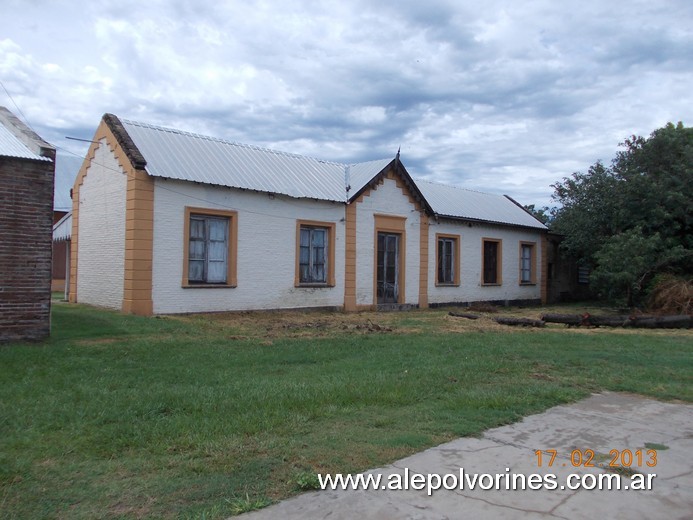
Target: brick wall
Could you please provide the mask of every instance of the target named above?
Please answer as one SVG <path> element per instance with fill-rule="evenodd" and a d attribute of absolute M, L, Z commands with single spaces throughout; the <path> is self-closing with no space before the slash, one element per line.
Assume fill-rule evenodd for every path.
<path fill-rule="evenodd" d="M 446 304 L 486 301 L 504 302 L 523 301 L 539 301 L 541 297 L 541 283 L 542 275 L 541 264 L 543 243 L 542 238 L 543 233 L 539 230 L 515 228 L 487 223 L 466 223 L 442 219 L 438 222 L 432 218 L 429 229 L 429 268 L 428 287 L 430 303 L 439 305 Z M 460 237 L 460 256 L 459 260 L 460 278 L 460 286 L 436 286 L 436 266 L 437 234 L 445 234 Z M 494 286 L 482 284 L 482 250 L 484 237 L 501 241 L 501 260 L 500 271 L 502 283 Z M 535 244 L 536 276 L 536 283 L 523 286 L 520 282 L 520 242 L 530 242 Z"/>
<path fill-rule="evenodd" d="M 315 307 L 341 307 L 344 300 L 344 205 L 340 203 L 300 200 L 279 195 L 269 198 L 267 194 L 200 185 L 187 182 L 155 179 L 154 206 L 153 299 L 155 314 L 260 309 Z M 185 206 L 200 208 L 237 210 L 238 216 L 237 288 L 182 288 Z M 310 220 L 335 224 L 335 287 L 295 287 L 296 220 Z"/>
<path fill-rule="evenodd" d="M 0 342 L 26 339 L 35 340 L 44 338 L 50 334 L 51 241 L 52 237 L 54 162 L 0 157 Z"/>
<path fill-rule="evenodd" d="M 123 304 L 124 276 L 127 177 L 106 142 L 102 141 L 95 151 L 78 192 L 79 209 L 78 213 L 77 264 L 77 302 L 120 310 Z"/>

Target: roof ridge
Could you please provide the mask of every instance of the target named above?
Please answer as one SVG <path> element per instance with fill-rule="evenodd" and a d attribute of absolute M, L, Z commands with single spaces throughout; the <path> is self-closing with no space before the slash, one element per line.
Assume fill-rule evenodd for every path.
<path fill-rule="evenodd" d="M 394 159 L 392 158 L 386 157 L 382 157 L 382 158 L 370 160 L 351 163 L 346 164 L 346 166 L 354 166 L 366 164 L 379 162 L 386 161 L 391 161 Z"/>
<path fill-rule="evenodd" d="M 189 131 L 147 123 L 121 118 L 122 122 L 135 126 L 194 138 L 248 149 L 270 153 L 283 156 L 309 160 L 332 165 L 345 167 L 349 164 L 321 159 L 316 157 L 283 151 L 267 147 L 239 142 Z"/>

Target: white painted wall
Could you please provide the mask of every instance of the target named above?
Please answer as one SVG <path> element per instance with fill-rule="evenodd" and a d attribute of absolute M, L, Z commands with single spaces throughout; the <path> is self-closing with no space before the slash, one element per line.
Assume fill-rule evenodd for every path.
<path fill-rule="evenodd" d="M 429 276 L 428 287 L 429 303 L 440 303 L 527 299 L 539 299 L 541 295 L 541 241 L 542 233 L 538 231 L 475 223 L 470 228 L 468 224 L 450 221 L 430 219 L 429 234 Z M 439 287 L 435 286 L 436 274 L 436 233 L 460 235 L 460 258 L 460 287 Z M 482 262 L 482 238 L 502 239 L 502 286 L 485 286 L 481 284 Z M 537 280 L 536 285 L 520 285 L 519 257 L 520 253 L 520 241 L 536 242 Z"/>
<path fill-rule="evenodd" d="M 77 302 L 118 309 L 122 307 L 124 280 L 125 226 L 127 177 L 113 155 L 108 146 L 103 139 L 88 169 L 79 192 Z"/>
<path fill-rule="evenodd" d="M 357 239 L 356 260 L 356 297 L 357 305 L 370 305 L 374 303 L 375 249 L 375 223 L 374 214 L 380 214 L 405 217 L 406 242 L 405 263 L 405 303 L 412 304 L 418 304 L 419 293 L 420 215 L 405 193 L 397 186 L 395 180 L 385 179 L 383 185 L 378 185 L 376 190 L 371 190 L 370 195 L 363 198 L 362 202 L 357 203 L 357 219 L 356 226 Z"/>
<path fill-rule="evenodd" d="M 153 297 L 154 314 L 171 313 L 334 306 L 342 306 L 344 300 L 345 206 L 339 203 L 294 199 L 277 195 L 273 200 L 266 194 L 156 178 L 154 196 Z M 237 288 L 182 288 L 185 206 L 211 209 L 234 210 L 238 212 Z M 312 220 L 336 223 L 335 254 L 335 287 L 323 288 L 295 288 L 296 220 Z"/>

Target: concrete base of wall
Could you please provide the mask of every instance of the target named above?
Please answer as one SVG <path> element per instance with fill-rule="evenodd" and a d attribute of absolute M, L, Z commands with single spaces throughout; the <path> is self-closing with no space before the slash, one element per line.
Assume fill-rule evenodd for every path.
<path fill-rule="evenodd" d="M 455 302 L 433 303 L 429 303 L 429 307 L 433 308 L 450 307 L 470 307 L 476 304 L 483 305 L 491 305 L 503 307 L 515 306 L 519 307 L 530 306 L 538 306 L 542 303 L 540 298 L 535 299 L 527 299 L 505 300 L 478 301 L 466 302 Z"/>
<path fill-rule="evenodd" d="M 231 310 L 221 311 L 207 311 L 197 312 L 158 314 L 160 316 L 170 315 L 181 316 L 188 316 L 206 314 L 237 314 L 260 313 L 298 312 L 304 312 L 308 313 L 313 312 L 342 312 L 345 310 L 340 306 L 326 306 L 322 307 L 318 306 L 312 307 L 302 307 L 284 308 L 262 309 Z"/>
<path fill-rule="evenodd" d="M 375 306 L 375 310 L 378 312 L 403 311 L 407 311 L 420 308 L 418 304 L 379 304 Z"/>

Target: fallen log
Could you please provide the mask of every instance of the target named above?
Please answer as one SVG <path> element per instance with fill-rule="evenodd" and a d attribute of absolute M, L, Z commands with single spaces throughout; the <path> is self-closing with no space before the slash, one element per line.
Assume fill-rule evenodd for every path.
<path fill-rule="evenodd" d="M 545 327 L 545 321 L 526 318 L 499 317 L 497 317 L 492 319 L 498 323 L 504 325 L 512 326 L 535 327 Z"/>
<path fill-rule="evenodd" d="M 584 316 L 577 314 L 557 314 L 549 313 L 541 315 L 541 320 L 548 323 L 556 323 L 565 324 L 571 326 L 578 326 L 584 324 Z"/>
<path fill-rule="evenodd" d="M 693 323 L 693 317 L 686 315 L 672 315 L 668 316 L 648 317 L 632 317 L 630 320 L 630 326 L 637 328 L 672 328 L 687 329 L 692 327 Z"/>
<path fill-rule="evenodd" d="M 663 316 L 659 318 L 660 328 L 693 328 L 693 316 L 689 315 L 673 315 L 669 316 Z"/>
<path fill-rule="evenodd" d="M 475 320 L 481 317 L 478 315 L 466 313 L 456 313 L 451 311 L 448 313 L 450 316 L 464 318 L 474 320 Z"/>
<path fill-rule="evenodd" d="M 619 315 L 615 316 L 601 315 L 592 315 L 586 313 L 582 315 L 564 314 L 545 314 L 540 317 L 545 323 L 556 323 L 565 324 L 569 326 L 618 327 L 649 328 L 679 328 L 685 329 L 693 327 L 693 318 L 688 315 L 678 315 L 654 317 L 652 316 L 631 316 Z"/>
<path fill-rule="evenodd" d="M 632 326 L 632 318 L 628 316 L 598 316 L 588 315 L 586 321 L 586 325 L 598 327 L 600 326 L 619 327 L 628 327 Z"/>

